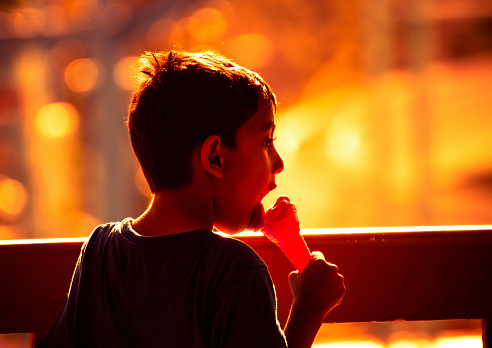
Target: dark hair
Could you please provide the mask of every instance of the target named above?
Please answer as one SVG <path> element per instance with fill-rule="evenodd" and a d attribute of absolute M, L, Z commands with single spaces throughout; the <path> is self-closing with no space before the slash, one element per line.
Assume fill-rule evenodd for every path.
<path fill-rule="evenodd" d="M 193 174 L 191 160 L 192 150 L 212 134 L 218 135 L 225 147 L 235 148 L 236 131 L 256 113 L 259 97 L 268 102 L 276 109 L 276 98 L 268 84 L 257 74 L 216 53 L 210 52 L 194 53 L 182 51 L 155 52 L 145 52 L 141 58 L 141 83 L 133 96 L 129 107 L 128 126 L 133 149 L 138 159 L 151 190 L 154 193 L 164 189 L 179 189 L 191 182 Z"/>

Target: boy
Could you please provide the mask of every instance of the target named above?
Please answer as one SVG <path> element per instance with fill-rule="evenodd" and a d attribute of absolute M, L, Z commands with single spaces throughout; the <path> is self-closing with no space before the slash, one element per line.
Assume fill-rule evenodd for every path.
<path fill-rule="evenodd" d="M 261 226 L 262 198 L 275 187 L 275 175 L 283 171 L 283 162 L 273 144 L 275 102 L 275 95 L 260 76 L 214 53 L 171 52 L 147 53 L 142 57 L 144 77 L 130 104 L 128 124 L 132 145 L 153 194 L 151 205 L 140 217 L 97 227 L 82 249 L 73 277 L 68 298 L 60 315 L 41 346 L 48 347 L 287 347 L 309 347 L 328 312 L 339 303 L 345 291 L 342 277 L 335 266 L 327 263 L 320 253 L 313 253 L 311 261 L 302 273 L 294 272 L 288 275 L 294 298 L 290 316 L 284 331 L 278 326 L 274 288 L 265 264 L 250 247 L 235 239 L 222 237 L 212 232 L 214 228 L 232 235 L 247 228 L 258 230 Z"/>

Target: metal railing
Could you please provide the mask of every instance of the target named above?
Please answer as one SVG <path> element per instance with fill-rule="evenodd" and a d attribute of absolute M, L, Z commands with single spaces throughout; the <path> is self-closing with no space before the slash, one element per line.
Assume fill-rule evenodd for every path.
<path fill-rule="evenodd" d="M 325 322 L 380 322 L 407 320 L 484 319 L 484 347 L 487 347 L 487 327 L 492 317 L 492 225 L 479 226 L 463 226 L 368 228 L 303 230 L 306 241 L 312 251 L 318 250 L 323 252 L 327 260 L 338 265 L 340 272 L 344 275 L 347 292 L 342 304 L 336 308 L 325 318 Z M 36 334 L 48 331 L 64 303 L 75 264 L 84 239 L 57 239 L 0 241 L 0 333 L 33 333 L 34 343 Z M 242 233 L 235 237 L 250 245 L 267 264 L 275 285 L 278 301 L 278 316 L 281 323 L 286 320 L 292 298 L 286 275 L 294 269 L 279 249 L 260 234 Z"/>

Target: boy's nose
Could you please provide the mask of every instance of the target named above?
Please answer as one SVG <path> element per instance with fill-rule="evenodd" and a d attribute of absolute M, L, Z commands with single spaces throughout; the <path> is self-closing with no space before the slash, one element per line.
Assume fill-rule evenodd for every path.
<path fill-rule="evenodd" d="M 283 160 L 275 148 L 275 156 L 273 168 L 273 174 L 278 174 L 282 172 L 284 168 L 284 164 Z"/>

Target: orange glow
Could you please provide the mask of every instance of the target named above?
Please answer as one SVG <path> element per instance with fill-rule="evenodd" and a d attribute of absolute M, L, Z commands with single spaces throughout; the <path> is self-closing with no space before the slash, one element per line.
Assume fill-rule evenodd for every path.
<path fill-rule="evenodd" d="M 361 137 L 359 132 L 355 129 L 347 127 L 345 128 L 342 127 L 338 129 L 336 127 L 332 127 L 329 131 L 326 137 L 327 141 L 327 153 L 332 160 L 337 163 L 344 166 L 350 165 L 357 157 L 359 153 L 360 139 Z"/>
<path fill-rule="evenodd" d="M 96 85 L 100 77 L 100 69 L 97 62 L 93 59 L 81 58 L 73 61 L 69 64 L 65 70 L 65 81 L 70 89 L 76 92 L 86 92 L 92 90 Z"/>
<path fill-rule="evenodd" d="M 460 337 L 442 337 L 435 340 L 434 348 L 460 348 L 464 347 L 469 348 L 481 348 L 483 345 L 482 338 L 479 336 L 462 336 Z"/>
<path fill-rule="evenodd" d="M 141 170 L 132 166 L 133 152 L 115 122 L 123 124 L 129 93 L 138 83 L 135 76 L 140 50 L 186 49 L 192 51 L 215 50 L 260 73 L 273 88 L 279 102 L 275 145 L 285 162 L 285 169 L 276 179 L 279 187 L 263 200 L 266 208 L 282 193 L 291 197 L 298 210 L 302 234 L 314 241 L 327 238 L 383 240 L 382 234 L 416 232 L 450 235 L 449 231 L 492 230 L 492 148 L 489 144 L 492 126 L 492 51 L 488 24 L 492 18 L 492 2 L 467 1 L 399 2 L 381 1 L 377 7 L 358 1 L 317 1 L 305 6 L 300 2 L 212 0 L 168 6 L 157 2 L 83 0 L 40 1 L 10 0 L 0 11 L 0 39 L 7 49 L 1 52 L 5 63 L 0 69 L 0 238 L 85 237 L 72 240 L 80 243 L 96 225 L 109 219 L 138 216 L 151 194 Z M 457 324 L 419 323 L 409 330 L 417 334 L 396 336 L 390 322 L 383 330 L 347 324 L 341 332 L 333 328 L 313 346 L 320 348 L 428 348 L 481 347 L 480 336 L 469 336 L 470 330 L 453 335 L 444 329 Z M 237 235 L 257 238 L 263 234 L 247 231 Z M 118 62 L 111 69 L 100 62 Z M 106 77 L 115 82 L 101 85 Z M 44 240 L 26 240 L 30 245 Z"/>
<path fill-rule="evenodd" d="M 407 340 L 397 340 L 388 345 L 388 348 L 415 348 L 434 347 L 428 342 L 414 342 Z"/>
<path fill-rule="evenodd" d="M 46 16 L 49 19 L 46 21 L 46 25 L 44 29 L 44 33 L 49 36 L 53 36 L 62 34 L 66 32 L 70 29 L 70 24 L 68 20 L 67 15 L 62 6 L 53 4 L 49 6 L 46 10 L 47 13 Z"/>
<path fill-rule="evenodd" d="M 4 176 L 0 176 L 0 212 L 3 212 L 4 214 L 11 215 L 15 216 L 20 214 L 24 209 L 27 203 L 27 192 L 24 186 L 19 182 L 15 180 L 8 178 Z"/>
<path fill-rule="evenodd" d="M 51 238 L 29 239 L 6 240 L 0 240 L 0 245 L 13 245 L 34 244 L 57 243 L 82 243 L 86 241 L 88 239 L 85 237 L 83 238 L 79 237 L 75 237 L 73 238 Z"/>
<path fill-rule="evenodd" d="M 454 225 L 450 226 L 413 226 L 391 227 L 367 227 L 345 228 L 331 228 L 309 229 L 302 229 L 301 231 L 303 235 L 311 235 L 334 234 L 344 234 L 367 233 L 390 233 L 409 232 L 432 231 L 469 231 L 492 230 L 492 225 Z"/>
<path fill-rule="evenodd" d="M 125 90 L 134 90 L 138 85 L 137 70 L 140 65 L 138 56 L 128 56 L 123 58 L 118 61 L 114 68 L 113 74 L 115 81 L 119 87 Z"/>
<path fill-rule="evenodd" d="M 325 150 L 329 160 L 342 167 L 356 167 L 360 168 L 364 161 L 361 139 L 364 133 L 365 119 L 367 116 L 369 106 L 368 97 L 365 93 L 357 93 L 350 98 L 350 102 L 344 103 L 341 109 L 334 117 L 327 128 L 325 135 Z"/>
<path fill-rule="evenodd" d="M 36 119 L 36 124 L 37 128 L 45 137 L 53 139 L 54 138 L 58 138 L 70 135 L 78 129 L 79 123 L 79 119 L 78 112 L 72 104 L 68 103 L 52 103 L 41 108 L 37 114 Z"/>
<path fill-rule="evenodd" d="M 471 348 L 482 348 L 482 340 L 481 336 L 468 336 L 453 337 L 439 337 L 434 340 L 421 339 L 403 340 L 398 340 L 392 341 L 387 344 L 380 343 L 377 341 L 362 340 L 358 341 L 342 341 L 326 343 L 317 343 L 313 344 L 313 348 L 464 348 L 462 347 Z"/>
<path fill-rule="evenodd" d="M 303 145 L 318 134 L 329 128 L 329 122 L 332 118 L 333 110 L 339 107 L 340 101 L 346 97 L 347 91 L 344 87 L 338 90 L 323 94 L 316 97 L 297 104 L 287 109 L 281 109 L 277 118 L 277 130 L 278 138 L 275 142 L 277 148 L 286 163 L 286 168 L 293 170 L 289 163 L 298 153 Z M 287 173 L 282 173 L 279 178 L 280 178 Z"/>
<path fill-rule="evenodd" d="M 95 24 L 93 20 L 101 11 L 100 4 L 98 0 L 86 0 L 84 1 L 73 1 L 67 2 L 66 9 L 72 25 L 78 28 L 83 29 L 88 29 Z"/>
<path fill-rule="evenodd" d="M 140 166 L 136 172 L 134 181 L 137 188 L 139 192 L 143 195 L 147 197 L 151 197 L 151 192 L 148 184 L 142 171 Z"/>
<path fill-rule="evenodd" d="M 22 38 L 30 38 L 35 36 L 43 32 L 45 25 L 46 19 L 43 12 L 39 9 L 33 8 L 23 8 L 9 16 L 6 24 L 11 28 L 9 28 L 13 35 Z"/>
<path fill-rule="evenodd" d="M 66 221 L 67 229 L 71 229 L 71 236 L 76 237 L 87 237 L 95 227 L 103 222 L 86 213 L 82 211 L 74 211 L 67 215 Z"/>
<path fill-rule="evenodd" d="M 274 49 L 273 45 L 269 39 L 264 35 L 260 33 L 250 33 L 246 34 L 240 35 L 231 38 L 226 42 L 226 46 L 230 51 L 230 56 L 234 58 L 236 62 L 250 69 L 259 69 L 264 67 L 270 63 L 273 57 Z"/>
<path fill-rule="evenodd" d="M 188 20 L 186 24 L 186 28 L 190 36 L 197 41 L 201 43 L 210 43 L 219 40 L 227 29 L 226 20 L 220 11 L 212 8 L 203 8 L 194 12 Z"/>
<path fill-rule="evenodd" d="M 435 232 L 444 231 L 448 232 L 457 231 L 471 231 L 492 230 L 492 225 L 453 225 L 449 226 L 412 226 L 390 227 L 366 227 L 344 228 L 317 228 L 301 229 L 301 235 L 332 235 L 355 234 L 378 233 L 390 233 L 413 232 L 420 232 L 424 233 L 429 232 Z M 234 235 L 236 236 L 245 237 L 255 237 L 262 236 L 261 232 L 245 231 Z M 227 234 L 218 233 L 226 236 Z"/>
<path fill-rule="evenodd" d="M 314 343 L 313 348 L 383 348 L 385 347 L 381 344 L 371 341 L 342 341 L 344 342 L 325 343 L 319 344 L 315 344 Z"/>
<path fill-rule="evenodd" d="M 116 33 L 122 29 L 132 18 L 133 15 L 131 9 L 126 4 L 119 2 L 115 2 L 110 4 L 105 8 L 103 13 L 101 17 L 101 25 L 103 29 L 109 33 Z"/>
<path fill-rule="evenodd" d="M 172 26 L 169 33 L 169 42 L 172 46 L 168 48 L 178 48 L 176 49 L 184 48 L 187 40 L 187 36 L 185 26 L 186 28 L 186 22 L 185 18 L 175 22 Z"/>
<path fill-rule="evenodd" d="M 167 47 L 169 43 L 170 32 L 174 25 L 174 21 L 167 19 L 162 19 L 152 24 L 147 33 L 147 40 L 149 47 Z"/>
<path fill-rule="evenodd" d="M 11 228 L 7 226 L 1 226 L 0 224 L 0 240 L 5 240 L 14 239 L 15 237 L 15 233 L 12 228 Z"/>

